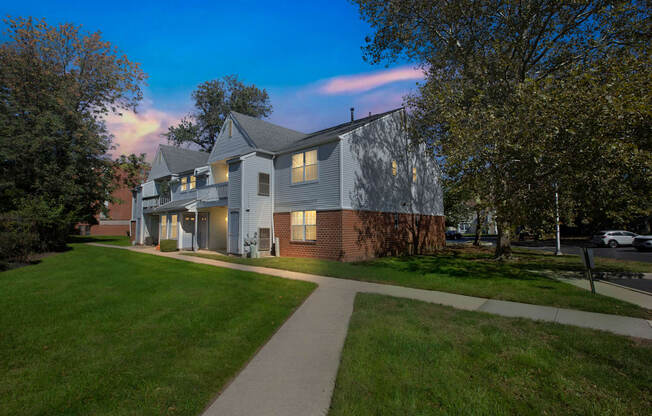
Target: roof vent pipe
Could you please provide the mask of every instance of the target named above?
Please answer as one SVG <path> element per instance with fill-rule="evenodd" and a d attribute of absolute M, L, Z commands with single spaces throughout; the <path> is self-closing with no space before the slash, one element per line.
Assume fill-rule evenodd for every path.
<path fill-rule="evenodd" d="M 354 107 L 352 107 L 350 108 L 351 122 L 355 121 L 354 120 Z"/>

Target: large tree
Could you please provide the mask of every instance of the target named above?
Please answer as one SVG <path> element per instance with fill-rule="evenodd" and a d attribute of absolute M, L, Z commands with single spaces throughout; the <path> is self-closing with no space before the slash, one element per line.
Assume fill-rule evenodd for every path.
<path fill-rule="evenodd" d="M 428 76 L 418 95 L 410 100 L 414 118 L 415 137 L 426 141 L 445 164 L 446 173 L 453 178 L 473 177 L 495 211 L 499 232 L 496 256 L 509 257 L 513 227 L 532 218 L 532 207 L 540 207 L 542 215 L 550 212 L 554 189 L 575 192 L 590 181 L 594 191 L 619 182 L 615 179 L 601 182 L 591 171 L 590 154 L 602 171 L 610 163 L 611 171 L 607 177 L 624 179 L 628 191 L 639 192 L 630 174 L 637 169 L 644 169 L 649 154 L 639 154 L 640 135 L 646 128 L 645 123 L 637 123 L 642 130 L 629 130 L 625 140 L 609 124 L 607 116 L 591 123 L 581 107 L 572 106 L 574 99 L 591 106 L 594 115 L 600 112 L 599 102 L 590 102 L 591 95 L 596 96 L 596 88 L 586 95 L 582 89 L 584 76 L 603 60 L 621 54 L 632 56 L 630 41 L 641 44 L 640 22 L 649 21 L 649 9 L 641 2 L 607 1 L 560 2 L 556 1 L 463 0 L 457 1 L 405 0 L 384 2 L 357 0 L 362 15 L 376 31 L 365 48 L 365 56 L 373 62 L 406 58 L 417 62 L 427 70 Z M 591 207 L 604 193 L 585 194 L 566 194 L 562 202 L 568 207 Z M 613 163 L 619 150 L 612 152 L 612 146 L 620 149 L 629 148 L 637 154 L 636 161 L 624 167 Z M 628 112 L 613 104 L 609 114 L 619 119 Z M 583 149 L 572 136 L 581 131 Z M 640 94 L 632 98 L 640 105 L 646 105 Z M 554 113 L 554 104 L 568 111 Z M 621 75 L 634 71 L 621 67 Z M 607 153 L 609 162 L 598 160 Z M 647 59 L 639 52 L 637 59 Z"/>
<path fill-rule="evenodd" d="M 258 118 L 266 117 L 271 114 L 272 108 L 267 91 L 258 88 L 254 85 L 246 85 L 233 74 L 222 78 L 205 82 L 199 85 L 192 95 L 194 102 L 195 110 L 187 116 L 176 126 L 169 127 L 168 132 L 163 134 L 169 142 L 178 146 L 185 145 L 195 145 L 203 151 L 211 152 L 218 134 L 230 111 L 234 111 Z"/>
<path fill-rule="evenodd" d="M 81 221 L 93 222 L 104 201 L 109 200 L 113 186 L 112 162 L 107 154 L 111 147 L 111 138 L 103 121 L 107 114 L 125 109 L 134 109 L 142 96 L 141 85 L 145 77 L 138 64 L 130 61 L 116 48 L 101 38 L 100 33 L 84 33 L 80 26 L 69 24 L 50 26 L 45 21 L 31 18 L 6 19 L 8 41 L 0 46 L 0 211 L 5 219 L 2 232 L 18 232 L 34 236 L 35 249 L 47 250 L 63 244 L 70 226 Z"/>

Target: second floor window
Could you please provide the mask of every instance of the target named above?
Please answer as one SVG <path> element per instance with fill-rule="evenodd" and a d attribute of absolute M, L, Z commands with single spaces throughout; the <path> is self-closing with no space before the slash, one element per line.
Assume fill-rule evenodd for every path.
<path fill-rule="evenodd" d="M 181 191 L 186 191 L 188 186 L 187 179 L 187 177 L 182 177 L 181 180 Z"/>
<path fill-rule="evenodd" d="M 317 149 L 299 153 L 297 153 L 292 155 L 292 183 L 298 183 L 317 180 L 318 174 Z"/>
<path fill-rule="evenodd" d="M 196 187 L 196 177 L 193 175 L 189 177 L 189 189 L 195 189 Z"/>
<path fill-rule="evenodd" d="M 397 176 L 397 164 L 396 160 L 392 160 L 391 164 L 392 170 L 392 174 L 393 176 Z"/>
<path fill-rule="evenodd" d="M 196 188 L 196 177 L 193 175 L 186 177 L 185 176 L 181 178 L 181 191 L 186 191 L 191 190 Z"/>
<path fill-rule="evenodd" d="M 265 173 L 259 173 L 258 178 L 258 195 L 265 196 L 269 196 L 270 194 L 270 175 Z"/>

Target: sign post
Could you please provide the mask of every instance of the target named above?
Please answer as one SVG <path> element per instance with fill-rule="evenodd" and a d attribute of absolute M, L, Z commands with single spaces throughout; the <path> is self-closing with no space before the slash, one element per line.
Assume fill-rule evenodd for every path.
<path fill-rule="evenodd" d="M 584 265 L 586 269 L 587 276 L 590 282 L 591 292 L 595 295 L 595 287 L 593 279 L 592 272 L 595 266 L 594 262 L 593 249 L 584 247 L 582 249 L 582 257 Z"/>

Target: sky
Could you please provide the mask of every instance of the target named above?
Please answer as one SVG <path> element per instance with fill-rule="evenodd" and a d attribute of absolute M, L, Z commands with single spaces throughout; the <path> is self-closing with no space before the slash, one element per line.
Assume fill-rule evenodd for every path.
<path fill-rule="evenodd" d="M 357 6 L 347 0 L 275 1 L 130 1 L 66 1 L 50 0 L 10 2 L 3 1 L 0 7 L 1 15 L 44 17 L 50 25 L 68 22 L 83 25 L 83 29 L 92 32 L 101 31 L 103 38 L 118 47 L 129 59 L 140 63 L 148 78 L 143 100 L 136 113 L 108 116 L 107 123 L 117 147 L 113 154 L 146 152 L 149 159 L 153 158 L 157 145 L 166 141 L 160 135 L 192 110 L 191 92 L 199 83 L 235 73 L 245 84 L 253 84 L 268 91 L 273 109 L 268 121 L 304 132 L 314 131 L 347 121 L 350 117 L 349 107 L 355 107 L 356 118 L 402 106 L 402 97 L 416 88 L 416 84 L 423 79 L 423 73 L 407 62 L 373 65 L 364 61 L 361 48 L 373 30 L 359 18 Z"/>

